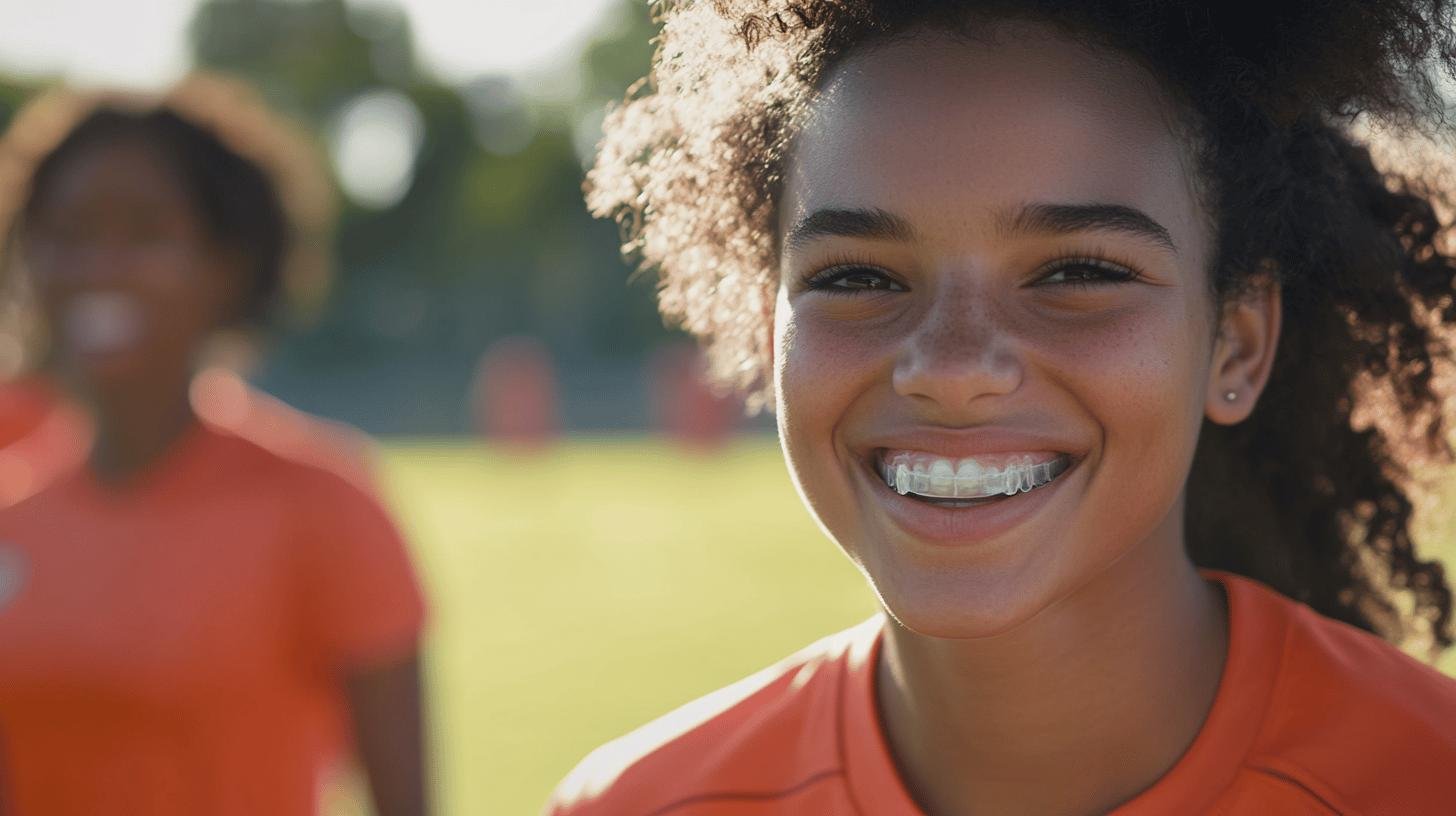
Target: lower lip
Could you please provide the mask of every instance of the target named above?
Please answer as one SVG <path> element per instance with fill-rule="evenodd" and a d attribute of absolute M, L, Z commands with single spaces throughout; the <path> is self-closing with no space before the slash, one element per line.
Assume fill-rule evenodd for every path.
<path fill-rule="evenodd" d="M 1074 460 L 1067 469 L 1045 486 L 982 505 L 955 508 L 940 506 L 902 495 L 888 487 L 882 478 L 870 477 L 870 490 L 896 526 L 913 538 L 935 545 L 951 547 L 972 545 L 992 539 L 1010 530 L 1033 516 L 1052 500 L 1062 486 L 1077 469 L 1078 461 Z"/>

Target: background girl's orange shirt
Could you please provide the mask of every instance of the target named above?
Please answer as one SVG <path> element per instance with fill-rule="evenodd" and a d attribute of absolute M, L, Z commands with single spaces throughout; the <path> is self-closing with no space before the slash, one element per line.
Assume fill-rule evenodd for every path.
<path fill-rule="evenodd" d="M 321 452 L 200 423 L 139 481 L 121 490 L 99 486 L 85 468 L 77 467 L 40 493 L 0 513 L 0 560 L 8 577 L 0 588 L 0 798 L 18 813 L 303 814 L 314 812 L 322 772 L 339 753 L 345 737 L 342 677 L 349 670 L 401 659 L 416 650 L 424 607 L 402 540 L 385 512 L 357 480 L 322 465 Z"/>
<path fill-rule="evenodd" d="M 39 491 L 55 476 L 80 462 L 84 456 L 90 437 L 89 424 L 78 410 L 68 404 L 52 385 L 42 376 L 34 375 L 0 384 L 0 507 L 15 503 Z"/>

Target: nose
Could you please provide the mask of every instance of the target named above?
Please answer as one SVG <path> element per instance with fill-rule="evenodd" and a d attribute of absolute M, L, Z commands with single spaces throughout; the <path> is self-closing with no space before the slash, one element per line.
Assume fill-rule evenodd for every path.
<path fill-rule="evenodd" d="M 973 292 L 944 293 L 936 299 L 908 337 L 896 361 L 892 377 L 895 392 L 946 411 L 958 411 L 985 397 L 1010 394 L 1020 386 L 1024 373 L 1012 333 L 998 320 L 993 303 Z"/>

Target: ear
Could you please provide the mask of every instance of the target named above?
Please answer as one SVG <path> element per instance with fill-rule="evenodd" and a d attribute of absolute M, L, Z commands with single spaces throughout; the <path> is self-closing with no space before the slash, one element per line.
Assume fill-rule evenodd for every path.
<path fill-rule="evenodd" d="M 1282 309 L 1281 288 L 1272 273 L 1259 277 L 1244 291 L 1234 297 L 1223 308 L 1206 385 L 1205 414 L 1210 421 L 1223 425 L 1233 425 L 1243 421 L 1251 414 L 1271 372 L 1280 334 Z"/>

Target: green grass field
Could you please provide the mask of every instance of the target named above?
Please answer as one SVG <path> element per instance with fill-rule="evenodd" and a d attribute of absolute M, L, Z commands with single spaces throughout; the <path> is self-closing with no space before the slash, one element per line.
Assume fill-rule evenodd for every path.
<path fill-rule="evenodd" d="M 429 659 L 433 753 L 441 814 L 535 814 L 561 776 L 591 747 L 873 613 L 873 599 L 862 578 L 811 522 L 793 490 L 777 447 L 771 439 L 747 439 L 711 456 L 688 453 L 663 442 L 630 439 L 570 442 L 539 456 L 514 456 L 458 442 L 393 443 L 386 452 L 384 483 L 414 547 L 433 606 Z M 336 816 L 360 811 L 352 796 L 341 796 L 329 810 Z M 1432 529 L 1453 529 L 1443 518 Z"/>
<path fill-rule="evenodd" d="M 386 459 L 386 487 L 413 543 L 434 607 L 431 648 L 434 746 L 442 814 L 535 814 L 558 779 L 594 746 L 874 612 L 873 600 L 858 573 L 819 532 L 800 505 L 775 445 L 766 439 L 739 443 L 713 456 L 693 455 L 664 443 L 635 440 L 566 444 L 542 456 L 511 456 L 467 446 L 422 444 L 393 446 Z"/>

